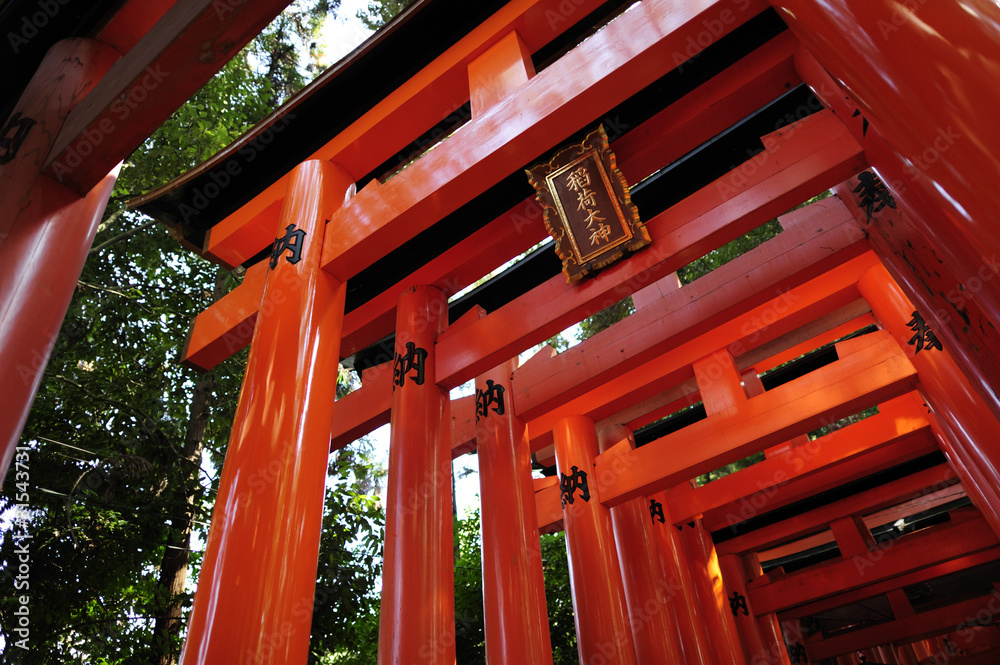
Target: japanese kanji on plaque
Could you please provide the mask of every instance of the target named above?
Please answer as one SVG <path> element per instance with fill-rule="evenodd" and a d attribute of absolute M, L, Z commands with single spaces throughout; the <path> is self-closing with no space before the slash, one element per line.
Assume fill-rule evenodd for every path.
<path fill-rule="evenodd" d="M 648 232 L 640 220 L 637 209 L 631 202 L 628 185 L 619 169 L 602 126 L 587 135 L 581 143 L 572 145 L 557 152 L 550 161 L 528 169 L 527 173 L 536 193 L 536 198 L 543 210 L 547 230 L 556 241 L 556 251 L 561 260 L 568 283 L 572 283 L 614 262 L 651 242 Z"/>

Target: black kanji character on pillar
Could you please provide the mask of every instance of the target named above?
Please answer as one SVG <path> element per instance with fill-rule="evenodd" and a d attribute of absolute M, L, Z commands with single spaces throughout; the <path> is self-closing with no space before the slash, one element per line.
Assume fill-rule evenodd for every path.
<path fill-rule="evenodd" d="M 574 493 L 578 488 L 580 491 L 580 498 L 587 502 L 591 499 L 587 479 L 587 473 L 579 470 L 577 466 L 572 466 L 571 469 L 573 473 L 568 476 L 560 472 L 560 489 L 562 506 L 564 509 L 567 503 L 574 504 Z"/>
<path fill-rule="evenodd" d="M 793 665 L 800 663 L 804 664 L 808 663 L 808 657 L 804 646 L 800 643 L 791 644 L 789 651 L 790 661 Z"/>
<path fill-rule="evenodd" d="M 919 353 L 923 348 L 935 348 L 943 351 L 941 342 L 927 324 L 922 316 L 915 310 L 912 314 L 912 318 L 906 325 L 915 333 L 907 343 L 910 345 L 915 345 L 915 353 Z"/>
<path fill-rule="evenodd" d="M 749 612 L 746 597 L 737 591 L 734 591 L 732 597 L 728 598 L 731 610 L 734 617 L 738 616 L 739 611 L 741 608 L 745 616 L 749 616 Z"/>
<path fill-rule="evenodd" d="M 478 424 L 481 417 L 485 417 L 490 406 L 494 406 L 493 411 L 499 415 L 505 414 L 504 403 L 504 387 L 500 385 L 495 384 L 493 380 L 486 380 L 486 381 L 487 388 L 483 390 L 476 389 L 476 420 Z"/>
<path fill-rule="evenodd" d="M 21 112 L 17 112 L 11 116 L 7 124 L 0 133 L 0 165 L 8 163 L 14 159 L 19 150 L 36 121 L 30 118 L 21 118 Z"/>
<path fill-rule="evenodd" d="M 853 192 L 860 195 L 859 207 L 866 208 L 866 219 L 869 224 L 873 214 L 880 211 L 886 206 L 896 210 L 896 202 L 881 180 L 874 173 L 866 171 L 859 175 L 859 183 Z"/>
<path fill-rule="evenodd" d="M 300 261 L 306 232 L 300 229 L 295 231 L 295 224 L 291 224 L 286 227 L 286 234 L 281 238 L 276 239 L 270 257 L 270 270 L 276 267 L 281 256 L 286 251 L 290 251 L 291 255 L 286 258 L 289 263 L 294 264 Z"/>
<path fill-rule="evenodd" d="M 651 519 L 654 523 L 658 519 L 661 524 L 665 522 L 665 517 L 662 503 L 661 503 L 654 499 L 651 499 L 649 509 Z"/>
<path fill-rule="evenodd" d="M 856 117 L 861 116 L 862 120 L 862 134 L 863 138 L 865 137 L 869 126 L 869 122 L 867 118 L 864 117 L 861 113 L 861 111 L 856 109 L 852 115 L 852 117 Z"/>
<path fill-rule="evenodd" d="M 402 387 L 405 381 L 406 375 L 412 371 L 416 371 L 416 377 L 411 376 L 410 379 L 418 385 L 423 385 L 425 378 L 425 363 L 428 353 L 425 349 L 418 347 L 412 342 L 406 342 L 405 346 L 407 351 L 405 355 L 398 353 L 396 355 L 393 371 L 393 390 L 398 386 Z"/>

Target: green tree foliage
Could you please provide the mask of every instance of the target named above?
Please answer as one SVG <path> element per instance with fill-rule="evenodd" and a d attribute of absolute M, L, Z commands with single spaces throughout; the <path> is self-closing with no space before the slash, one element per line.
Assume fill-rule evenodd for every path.
<path fill-rule="evenodd" d="M 377 30 L 388 22 L 405 8 L 412 4 L 413 0 L 373 0 L 368 3 L 367 8 L 357 12 L 357 16 L 370 30 Z"/>
<path fill-rule="evenodd" d="M 248 45 L 249 62 L 257 63 L 256 71 L 268 82 L 271 95 L 268 101 L 272 107 L 277 107 L 314 78 L 321 70 L 320 61 L 322 54 L 316 39 L 325 19 L 339 8 L 341 0 L 296 0 Z M 303 59 L 309 61 L 303 65 Z"/>
<path fill-rule="evenodd" d="M 455 569 L 456 662 L 465 665 L 485 665 L 485 621 L 483 591 L 481 517 L 478 509 L 455 521 L 454 532 L 456 550 Z M 541 535 L 540 543 L 554 665 L 578 665 L 575 627 L 570 586 L 570 576 L 564 534 Z"/>

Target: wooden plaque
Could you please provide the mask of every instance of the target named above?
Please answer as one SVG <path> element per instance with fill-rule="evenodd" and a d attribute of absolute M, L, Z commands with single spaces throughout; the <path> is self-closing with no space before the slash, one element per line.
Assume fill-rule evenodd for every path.
<path fill-rule="evenodd" d="M 544 215 L 544 221 L 549 234 L 556 240 L 556 251 L 561 260 L 568 283 L 572 283 L 616 261 L 651 242 L 648 232 L 640 220 L 637 209 L 631 202 L 628 185 L 616 164 L 615 155 L 611 150 L 603 126 L 587 135 L 582 142 L 560 150 L 549 162 L 536 165 L 526 171 Z"/>

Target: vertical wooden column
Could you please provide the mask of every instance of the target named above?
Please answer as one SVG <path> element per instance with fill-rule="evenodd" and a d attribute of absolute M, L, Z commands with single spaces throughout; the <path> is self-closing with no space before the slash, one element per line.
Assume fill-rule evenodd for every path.
<path fill-rule="evenodd" d="M 899 644 L 896 647 L 900 665 L 918 665 L 918 660 L 912 644 Z"/>
<path fill-rule="evenodd" d="M 771 613 L 757 617 L 757 622 L 764 640 L 770 649 L 768 658 L 765 662 L 769 665 L 790 665 L 789 655 L 786 648 L 781 626 L 776 614 Z M 757 553 L 750 553 L 743 556 L 744 570 L 747 575 L 747 580 L 755 579 L 764 574 Z M 750 665 L 764 665 L 758 661 Z"/>
<path fill-rule="evenodd" d="M 345 292 L 343 284 L 320 268 L 324 224 L 353 189 L 353 179 L 343 168 L 322 160 L 309 160 L 291 172 L 243 382 L 182 657 L 183 665 L 229 663 L 303 664 L 307 661 L 333 407 L 336 389 Z"/>
<path fill-rule="evenodd" d="M 704 624 L 716 665 L 746 665 L 744 654 L 725 592 L 719 562 L 711 535 L 705 528 L 702 522 L 699 518 L 692 527 L 685 525 L 680 535 L 691 568 L 695 594 L 699 608 L 698 617 Z"/>
<path fill-rule="evenodd" d="M 714 656 L 714 662 L 720 665 L 745 665 L 744 649 L 740 641 L 726 595 L 718 559 L 711 536 L 698 518 L 692 527 L 685 526 L 680 534 L 691 567 L 695 593 L 700 610 L 699 617 L 704 624 Z M 742 379 L 731 353 L 725 349 L 692 364 L 706 412 L 710 416 L 747 400 L 747 395 L 742 385 Z"/>
<path fill-rule="evenodd" d="M 0 420 L 0 479 L 2 483 L 23 428 L 118 173 L 117 168 L 83 198 L 47 175 L 40 175 L 43 163 L 71 110 L 90 92 L 120 55 L 114 48 L 94 40 L 74 39 L 58 42 L 50 49 L 3 128 L 4 145 L 0 146 L 0 231 L 0 401 L 4 406 L 4 416 Z"/>
<path fill-rule="evenodd" d="M 800 622 L 794 619 L 780 622 L 785 645 L 792 665 L 807 665 L 811 662 L 808 656 L 805 646 L 805 637 Z M 851 662 L 853 662 L 853 654 L 850 654 Z"/>
<path fill-rule="evenodd" d="M 673 665 L 684 662 L 678 618 L 674 608 L 676 591 L 668 582 L 653 530 L 657 523 L 662 528 L 667 527 L 664 513 L 650 510 L 649 504 L 645 499 L 639 498 L 611 508 L 612 525 L 621 567 L 625 594 L 638 662 L 643 665 Z M 615 446 L 625 446 L 629 451 L 635 446 L 631 431 L 622 425 L 601 430 L 598 438 L 600 450 L 603 454 Z"/>
<path fill-rule="evenodd" d="M 859 290 L 884 328 L 890 332 L 904 350 L 918 372 L 919 380 L 918 388 L 935 416 L 934 426 L 944 449 L 971 498 L 987 519 L 996 533 L 1000 534 L 1000 446 L 1000 423 L 993 416 L 951 357 L 948 348 L 937 349 L 931 343 L 927 333 L 933 334 L 933 330 L 909 325 L 914 319 L 914 307 L 883 266 L 876 266 L 868 270 L 859 282 Z M 915 350 L 918 338 L 921 343 L 921 351 Z"/>
<path fill-rule="evenodd" d="M 719 564 L 725 585 L 726 598 L 730 605 L 730 611 L 743 648 L 746 662 L 761 665 L 765 663 L 787 665 L 788 659 L 782 642 L 776 639 L 775 632 L 764 630 L 770 627 L 770 618 L 776 623 L 776 617 L 758 617 L 754 611 L 747 590 L 748 574 L 747 569 L 749 564 L 740 555 L 724 555 L 719 557 Z"/>
<path fill-rule="evenodd" d="M 627 617 L 627 607 L 609 509 L 601 505 L 598 479 L 594 477 L 594 460 L 597 454 L 597 437 L 593 421 L 584 416 L 571 416 L 557 422 L 553 431 L 556 456 L 560 478 L 566 540 L 569 560 L 579 657 L 581 663 L 606 663 L 610 665 L 637 665 L 632 634 Z"/>
<path fill-rule="evenodd" d="M 821 4 L 800 0 L 770 0 L 798 38 L 856 105 L 857 117 L 844 118 L 861 135 L 866 156 L 902 206 L 910 211 L 920 235 L 929 242 L 932 253 L 922 260 L 910 253 L 905 266 L 921 296 L 955 293 L 943 307 L 959 310 L 958 301 L 971 295 L 994 328 L 1000 328 L 1000 286 L 995 262 L 1000 254 L 1000 236 L 994 223 L 1000 208 L 1000 190 L 995 185 L 1000 168 L 1000 156 L 994 148 L 1000 141 L 1000 127 L 977 111 L 1000 103 L 1000 94 L 991 71 L 1000 66 L 1000 8 L 989 2 L 976 3 L 973 12 L 961 3 L 922 3 L 910 12 L 891 0 L 835 0 Z M 950 316 L 951 328 L 960 340 L 974 338 L 980 327 Z M 998 356 L 997 334 L 990 334 L 993 344 L 977 349 L 982 356 Z M 993 394 L 1000 394 L 1000 379 L 995 372 L 981 377 L 991 383 Z M 962 282 L 936 280 L 940 264 Z M 896 244 L 905 251 L 920 244 L 919 238 Z M 868 140 L 874 133 L 884 138 L 883 146 L 875 146 Z M 930 311 L 926 320 L 944 323 Z"/>
<path fill-rule="evenodd" d="M 664 490 L 648 497 L 650 509 L 654 511 L 663 510 L 665 518 L 664 522 L 653 522 L 653 531 L 666 577 L 669 592 L 673 597 L 672 606 L 678 625 L 683 660 L 678 661 L 690 665 L 714 665 L 713 656 L 700 614 L 692 577 L 692 571 L 680 540 L 680 535 L 670 518 L 667 494 Z"/>
<path fill-rule="evenodd" d="M 534 492 L 531 476 L 530 450 L 524 422 L 515 415 L 512 402 L 511 378 L 517 362 L 512 360 L 476 378 L 476 434 L 480 484 L 482 536 L 483 591 L 485 618 L 486 661 L 490 665 L 521 663 L 528 665 L 551 665 L 552 656 Z"/>
<path fill-rule="evenodd" d="M 421 286 L 407 289 L 401 295 L 397 310 L 385 535 L 378 659 L 379 665 L 454 665 L 455 625 L 449 398 L 447 391 L 436 385 L 435 346 L 437 335 L 446 328 L 448 320 L 447 297 L 437 287 Z"/>

